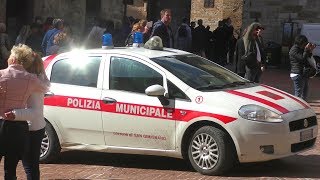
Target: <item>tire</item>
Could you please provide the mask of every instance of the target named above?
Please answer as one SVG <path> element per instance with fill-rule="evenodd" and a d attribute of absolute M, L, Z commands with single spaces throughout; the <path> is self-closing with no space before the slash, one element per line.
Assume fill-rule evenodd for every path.
<path fill-rule="evenodd" d="M 209 126 L 203 126 L 198 129 L 193 135 L 189 142 L 188 155 L 189 160 L 194 169 L 200 173 L 206 175 L 220 175 L 231 169 L 236 163 L 237 157 L 235 149 L 231 139 L 226 132 L 222 131 L 222 130 L 215 127 Z"/>
<path fill-rule="evenodd" d="M 45 129 L 45 135 L 42 141 L 40 151 L 40 162 L 44 163 L 48 163 L 53 161 L 59 154 L 61 150 L 60 144 L 58 138 L 54 129 L 51 124 L 47 122 Z"/>

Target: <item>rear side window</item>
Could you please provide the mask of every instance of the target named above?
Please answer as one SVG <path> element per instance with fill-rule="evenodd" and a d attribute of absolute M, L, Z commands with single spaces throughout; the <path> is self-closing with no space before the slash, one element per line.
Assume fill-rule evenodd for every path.
<path fill-rule="evenodd" d="M 137 61 L 125 58 L 117 57 L 111 57 L 110 74 L 110 89 L 115 90 L 121 90 L 139 93 L 145 93 L 145 89 L 150 86 L 156 84 L 163 85 L 163 79 L 162 75 L 153 69 Z"/>
<path fill-rule="evenodd" d="M 56 83 L 73 85 L 91 87 L 97 87 L 97 82 L 99 70 L 99 68 L 101 61 L 102 57 L 81 57 L 83 58 L 69 59 L 63 59 L 58 61 L 53 65 L 50 80 L 52 83 Z"/>

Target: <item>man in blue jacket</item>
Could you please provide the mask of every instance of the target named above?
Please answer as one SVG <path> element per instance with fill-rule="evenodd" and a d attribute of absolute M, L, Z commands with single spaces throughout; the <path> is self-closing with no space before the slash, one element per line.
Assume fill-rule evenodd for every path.
<path fill-rule="evenodd" d="M 53 29 L 47 31 L 43 39 L 41 46 L 45 56 L 51 55 L 48 53 L 48 49 L 52 46 L 54 45 L 53 40 L 55 35 L 62 31 L 64 27 L 63 20 L 61 19 L 54 19 L 53 22 Z"/>
<path fill-rule="evenodd" d="M 173 48 L 174 44 L 174 36 L 171 28 L 169 25 L 171 22 L 171 10 L 169 9 L 164 9 L 160 12 L 161 18 L 162 19 L 158 21 L 154 24 L 152 32 L 150 37 L 157 36 L 159 36 L 162 40 L 163 46 L 169 48 Z"/>

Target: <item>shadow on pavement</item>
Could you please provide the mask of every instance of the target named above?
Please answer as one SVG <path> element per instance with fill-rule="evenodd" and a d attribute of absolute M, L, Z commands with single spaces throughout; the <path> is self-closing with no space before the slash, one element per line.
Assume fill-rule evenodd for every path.
<path fill-rule="evenodd" d="M 320 155 L 297 155 L 282 159 L 274 160 L 266 162 L 241 164 L 240 166 L 235 168 L 225 176 L 232 177 L 271 177 L 294 178 L 316 178 L 316 179 L 320 178 Z"/>
<path fill-rule="evenodd" d="M 91 165 L 110 166 L 126 168 L 138 168 L 147 169 L 164 170 L 187 171 L 193 171 L 192 167 L 187 162 L 182 159 L 178 159 L 174 158 L 144 155 L 119 154 L 94 152 L 74 151 L 64 151 L 60 155 L 52 164 L 80 164 Z"/>
<path fill-rule="evenodd" d="M 61 152 L 60 157 L 53 163 L 58 164 L 81 164 L 90 165 L 111 166 L 125 168 L 153 169 L 156 170 L 165 170 L 182 171 L 195 172 L 188 162 L 181 159 L 170 158 L 168 157 L 148 156 L 138 155 L 116 154 L 104 153 L 72 151 Z M 320 178 L 320 155 L 296 155 L 291 157 L 275 160 L 265 162 L 240 164 L 222 177 L 272 177 L 295 178 Z"/>

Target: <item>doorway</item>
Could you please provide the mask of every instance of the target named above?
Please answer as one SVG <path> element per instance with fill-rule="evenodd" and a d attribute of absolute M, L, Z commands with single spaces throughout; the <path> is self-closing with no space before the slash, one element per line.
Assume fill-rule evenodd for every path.
<path fill-rule="evenodd" d="M 33 0 L 7 0 L 6 15 L 6 19 L 7 31 L 11 40 L 14 42 L 15 39 L 21 27 L 26 24 L 31 24 L 33 21 Z"/>

